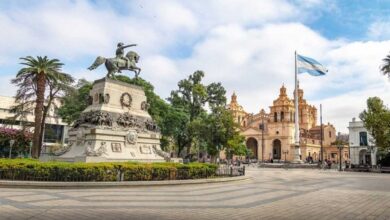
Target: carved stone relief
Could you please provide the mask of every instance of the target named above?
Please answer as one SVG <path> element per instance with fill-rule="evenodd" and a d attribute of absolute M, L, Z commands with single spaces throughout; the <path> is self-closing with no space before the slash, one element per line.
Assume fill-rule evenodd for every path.
<path fill-rule="evenodd" d="M 112 152 L 120 152 L 118 153 L 122 152 L 122 150 L 121 143 L 111 143 L 111 146 Z"/>
<path fill-rule="evenodd" d="M 107 104 L 108 104 L 110 100 L 110 96 L 107 92 L 104 96 L 104 103 Z"/>
<path fill-rule="evenodd" d="M 104 102 L 104 96 L 101 92 L 99 95 L 99 104 L 103 104 Z"/>
<path fill-rule="evenodd" d="M 123 113 L 125 114 L 121 114 L 116 121 L 119 126 L 126 127 L 126 128 L 129 127 L 134 127 L 136 125 L 137 121 L 137 120 L 134 116 L 129 114 L 130 113 Z"/>
<path fill-rule="evenodd" d="M 124 93 L 121 95 L 120 102 L 122 106 L 123 107 L 131 108 L 132 98 L 130 94 L 126 92 L 127 93 Z"/>
<path fill-rule="evenodd" d="M 143 145 L 145 146 L 140 146 L 140 152 L 143 154 L 151 154 L 152 152 L 150 146 L 147 146 Z"/>
<path fill-rule="evenodd" d="M 99 148 L 95 150 L 94 147 L 95 146 L 90 146 L 86 147 L 84 154 L 87 156 L 102 156 L 103 154 L 107 154 L 106 142 L 101 142 L 101 144 Z"/>
<path fill-rule="evenodd" d="M 70 150 L 72 146 L 72 144 L 67 145 L 69 146 L 63 147 L 60 149 L 52 153 L 56 156 L 59 156 L 64 154 Z"/>
<path fill-rule="evenodd" d="M 127 134 L 126 138 L 129 144 L 136 144 L 137 140 L 138 137 L 137 132 L 133 131 L 131 131 Z"/>
<path fill-rule="evenodd" d="M 75 128 L 80 126 L 82 124 L 90 124 L 102 126 L 104 125 L 108 126 L 112 126 L 113 121 L 112 116 L 111 114 L 107 112 L 97 111 L 92 111 L 90 112 L 86 112 L 81 114 L 78 120 L 75 121 L 74 126 Z"/>
<path fill-rule="evenodd" d="M 141 110 L 146 111 L 148 110 L 150 105 L 145 101 L 144 100 L 141 104 Z"/>

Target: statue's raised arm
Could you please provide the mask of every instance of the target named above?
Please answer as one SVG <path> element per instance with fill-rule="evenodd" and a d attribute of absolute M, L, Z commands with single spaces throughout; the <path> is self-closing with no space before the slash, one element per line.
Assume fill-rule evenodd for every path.
<path fill-rule="evenodd" d="M 120 47 L 123 49 L 130 47 L 137 46 L 137 44 L 130 44 L 128 45 L 124 45 Z"/>

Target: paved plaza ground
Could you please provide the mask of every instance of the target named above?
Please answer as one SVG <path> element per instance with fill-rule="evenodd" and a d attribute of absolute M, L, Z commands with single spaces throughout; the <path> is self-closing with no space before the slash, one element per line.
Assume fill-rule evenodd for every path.
<path fill-rule="evenodd" d="M 172 186 L 136 187 L 128 188 L 82 189 L 36 189 L 0 188 L 0 219 L 70 219 L 74 220 L 81 219 L 175 219 L 336 219 L 390 219 L 390 175 L 386 174 L 360 173 L 295 169 L 287 170 L 283 169 L 249 168 L 246 175 L 254 177 L 250 180 L 222 183 Z"/>

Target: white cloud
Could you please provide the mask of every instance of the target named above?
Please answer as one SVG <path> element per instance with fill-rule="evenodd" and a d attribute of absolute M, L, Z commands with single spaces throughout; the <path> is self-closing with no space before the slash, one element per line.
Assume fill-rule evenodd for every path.
<path fill-rule="evenodd" d="M 390 21 L 378 21 L 371 24 L 368 29 L 368 33 L 367 34 L 370 39 L 381 40 L 389 40 L 390 38 L 390 31 L 389 27 L 390 25 Z"/>
<path fill-rule="evenodd" d="M 0 65 L 16 63 L 21 56 L 46 54 L 72 64 L 65 66 L 65 71 L 72 73 L 78 78 L 85 77 L 90 80 L 105 76 L 104 66 L 91 73 L 85 69 L 98 55 L 109 57 L 114 55 L 116 42 L 120 41 L 139 44 L 135 49 L 141 56 L 139 65 L 142 69 L 141 76 L 152 82 L 160 96 L 167 97 L 172 89 L 177 88 L 177 82 L 199 69 L 205 70 L 207 82 L 221 81 L 228 91 L 228 97 L 235 90 L 240 102 L 248 112 L 257 112 L 262 108 L 268 111 L 272 102 L 278 95 L 280 86 L 285 83 L 291 98 L 294 82 L 294 51 L 315 58 L 330 69 L 328 76 L 315 78 L 308 75 L 300 75 L 301 86 L 309 103 L 324 103 L 324 119 L 336 125 L 337 129 L 344 131 L 348 121 L 362 111 L 368 96 L 379 95 L 384 101 L 389 100 L 389 82 L 379 72 L 379 66 L 390 45 L 390 41 L 379 41 L 389 34 L 384 23 L 372 24 L 371 36 L 378 41 L 367 42 L 352 42 L 337 40 L 329 40 L 300 22 L 316 12 L 310 11 L 312 7 L 322 8 L 325 4 L 334 5 L 315 0 L 307 0 L 297 5 L 285 0 L 265 1 L 251 0 L 179 1 L 175 0 L 157 1 L 139 1 L 124 2 L 119 12 L 108 2 L 63 1 L 45 2 L 29 7 L 14 6 L 0 14 L 0 29 L 5 31 L 0 32 Z M 172 57 L 168 51 L 177 49 L 178 45 L 185 45 L 183 50 L 189 50 L 185 58 Z M 8 68 L 0 67 L 0 76 L 10 79 Z M 8 84 L 8 91 L 16 91 Z"/>
<path fill-rule="evenodd" d="M 294 50 L 318 60 L 328 67 L 330 71 L 326 77 L 315 77 L 305 74 L 299 76 L 301 88 L 305 90 L 307 102 L 318 105 L 322 103 L 327 107 L 324 119 L 336 125 L 339 130 L 346 132 L 346 127 L 350 119 L 357 116 L 364 108 L 366 99 L 370 96 L 377 95 L 384 100 L 388 100 L 386 93 L 389 84 L 386 78 L 379 73 L 380 60 L 386 55 L 386 48 L 390 48 L 390 41 L 372 42 L 358 42 L 332 41 L 325 38 L 304 25 L 297 23 L 278 23 L 255 28 L 247 28 L 237 25 L 227 25 L 217 27 L 210 31 L 203 41 L 196 45 L 192 56 L 178 64 L 184 72 L 188 72 L 195 67 L 205 70 L 207 81 L 221 81 L 228 91 L 229 96 L 234 90 L 238 95 L 239 101 L 247 111 L 257 113 L 262 107 L 268 111 L 273 100 L 277 98 L 280 86 L 285 83 L 291 98 L 294 85 Z"/>

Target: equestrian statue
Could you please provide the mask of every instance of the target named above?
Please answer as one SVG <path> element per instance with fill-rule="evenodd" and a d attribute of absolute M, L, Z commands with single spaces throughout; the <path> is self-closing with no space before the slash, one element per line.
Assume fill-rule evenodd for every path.
<path fill-rule="evenodd" d="M 137 78 L 141 70 L 141 68 L 137 67 L 136 64 L 137 62 L 138 64 L 139 56 L 136 52 L 132 51 L 129 51 L 124 57 L 124 49 L 130 47 L 136 46 L 136 44 L 125 45 L 121 42 L 117 44 L 116 54 L 116 58 L 107 58 L 99 56 L 98 56 L 93 64 L 87 69 L 92 70 L 93 70 L 100 66 L 100 65 L 104 63 L 108 72 L 107 75 L 108 78 L 113 78 L 115 77 L 115 73 L 121 73 L 122 70 L 129 70 L 134 72 L 135 73 L 135 77 Z"/>

